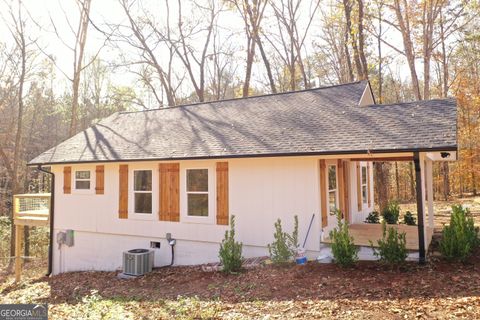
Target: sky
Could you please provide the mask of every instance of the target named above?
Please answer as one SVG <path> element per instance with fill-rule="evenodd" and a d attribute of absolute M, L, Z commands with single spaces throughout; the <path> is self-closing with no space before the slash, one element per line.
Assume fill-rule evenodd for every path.
<path fill-rule="evenodd" d="M 73 67 L 73 52 L 66 46 L 74 46 L 74 37 L 66 18 L 66 14 L 71 25 L 76 28 L 78 24 L 79 15 L 76 0 L 23 0 L 22 3 L 28 12 L 38 25 L 32 25 L 28 26 L 32 36 L 38 39 L 38 44 L 44 52 L 53 55 L 56 60 L 56 65 L 59 71 L 58 87 L 61 92 L 69 83 L 60 73 L 71 75 Z M 128 24 L 122 8 L 117 0 L 92 0 L 91 19 L 99 28 L 105 28 L 105 23 L 122 24 Z M 238 59 L 244 59 L 244 48 L 243 21 L 231 11 L 223 13 L 218 23 L 224 30 L 233 30 L 234 36 L 228 39 L 239 49 L 235 53 Z M 86 56 L 92 56 L 101 48 L 99 57 L 104 60 L 116 59 L 119 52 L 109 46 L 104 46 L 104 36 L 90 25 L 88 33 Z M 150 12 L 162 23 L 165 19 L 164 2 L 157 0 L 141 0 L 142 5 L 149 8 Z M 113 83 L 123 85 L 131 85 L 135 83 L 134 76 L 121 70 L 117 70 L 113 77 Z M 254 70 L 254 85 L 265 78 L 261 63 L 257 63 Z M 4 35 L 1 40 L 11 44 L 13 40 L 9 35 L 4 23 L 0 22 L 0 34 Z M 0 13 L 3 19 L 8 19 L 6 2 L 10 4 L 10 0 L 0 1 Z M 397 33 L 390 32 L 388 36 L 390 41 L 401 48 L 401 39 Z M 407 69 L 401 60 L 396 66 L 398 73 L 404 78 L 408 77 Z M 320 18 L 316 18 L 311 29 L 311 33 L 318 33 L 321 26 Z M 321 5 L 324 10 L 334 0 L 321 0 Z M 188 12 L 190 1 L 183 1 L 184 12 Z M 313 49 L 311 41 L 306 41 L 307 50 L 311 53 Z M 383 49 L 386 54 L 393 52 L 384 45 Z M 52 21 L 56 27 L 61 39 L 55 34 Z M 176 1 L 168 2 L 172 7 L 176 6 Z M 132 49 L 124 47 L 122 51 L 127 52 Z M 265 20 L 267 27 L 270 22 Z M 171 12 L 176 12 L 174 7 Z"/>

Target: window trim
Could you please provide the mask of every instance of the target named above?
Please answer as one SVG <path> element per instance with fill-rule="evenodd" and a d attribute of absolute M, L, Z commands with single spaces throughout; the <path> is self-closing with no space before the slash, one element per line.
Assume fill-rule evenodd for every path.
<path fill-rule="evenodd" d="M 204 224 L 216 224 L 216 176 L 215 163 L 206 161 L 198 162 L 191 161 L 180 164 L 180 222 Z M 208 216 L 192 216 L 188 215 L 188 206 L 187 183 L 187 171 L 194 169 L 207 169 L 208 175 Z M 190 192 L 193 193 L 207 193 L 205 192 Z"/>
<path fill-rule="evenodd" d="M 72 167 L 72 173 L 73 179 L 71 179 L 72 187 L 71 185 L 72 194 L 94 194 L 95 192 L 95 186 L 96 182 L 95 169 L 94 169 L 90 167 L 78 166 L 80 167 Z M 89 171 L 90 173 L 90 178 L 88 179 L 78 179 L 78 181 L 90 181 L 90 185 L 89 189 L 77 189 L 76 186 L 76 180 L 77 182 L 76 173 L 80 171 Z"/>
<path fill-rule="evenodd" d="M 133 169 L 132 172 L 132 195 L 133 193 L 132 199 L 133 205 L 132 209 L 132 213 L 136 215 L 145 215 L 149 216 L 154 214 L 153 198 L 154 198 L 153 190 L 154 180 L 153 169 Z M 143 193 L 148 194 L 149 192 L 152 196 L 152 206 L 151 204 L 152 209 L 150 213 L 144 212 L 136 212 L 135 209 L 135 195 L 138 193 Z M 141 171 L 150 171 L 152 176 L 151 183 L 151 191 L 135 190 L 135 172 L 139 172 Z"/>
<path fill-rule="evenodd" d="M 367 165 L 363 164 L 360 167 L 360 189 L 362 201 L 362 206 L 368 205 L 368 191 L 369 193 L 368 186 L 368 181 L 369 177 L 368 176 L 368 172 Z M 366 193 L 364 197 L 363 193 L 363 188 L 365 187 Z M 365 183 L 363 183 L 363 179 L 364 175 L 365 177 Z M 364 174 L 364 169 L 365 171 L 365 175 Z"/>
<path fill-rule="evenodd" d="M 209 179 L 210 173 L 208 168 L 189 168 L 185 169 L 185 180 L 186 178 L 185 185 L 186 186 L 185 191 L 187 200 L 186 205 L 186 215 L 189 217 L 207 218 L 211 215 L 210 208 L 210 192 Z M 188 200 L 188 196 L 191 194 L 206 194 L 207 196 L 207 209 L 208 211 L 207 216 L 202 216 L 190 215 L 189 213 Z M 207 191 L 188 191 L 188 172 L 194 170 L 207 170 Z"/>
<path fill-rule="evenodd" d="M 339 202 L 338 195 L 338 171 L 337 164 L 327 164 L 326 167 L 327 175 L 326 173 L 327 183 L 327 200 L 326 198 L 327 204 L 328 204 L 327 209 L 330 215 L 332 215 L 332 211 L 330 209 L 330 193 L 333 192 L 335 193 L 335 209 L 338 209 L 339 205 L 338 200 Z M 329 181 L 330 183 L 329 175 L 329 171 L 330 167 L 334 167 L 335 169 L 335 184 L 336 188 L 334 189 L 330 189 Z"/>
<path fill-rule="evenodd" d="M 133 164 L 129 165 L 128 172 L 128 220 L 159 220 L 159 173 L 153 163 L 150 164 L 141 163 L 137 164 Z M 134 184 L 134 171 L 152 171 L 152 213 L 135 213 L 135 197 Z"/>

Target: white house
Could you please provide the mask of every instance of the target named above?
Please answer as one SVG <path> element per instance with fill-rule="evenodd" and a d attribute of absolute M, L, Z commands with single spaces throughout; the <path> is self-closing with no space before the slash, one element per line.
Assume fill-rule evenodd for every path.
<path fill-rule="evenodd" d="M 299 91 L 141 111 L 116 113 L 33 159 L 28 165 L 50 168 L 55 177 L 53 234 L 67 230 L 74 230 L 74 246 L 53 246 L 53 273 L 83 270 L 115 270 L 121 267 L 123 251 L 135 248 L 149 248 L 152 242 L 161 242 L 161 247 L 155 251 L 155 266 L 168 265 L 171 258 L 166 233 L 177 240 L 174 265 L 198 264 L 218 261 L 219 244 L 228 228 L 229 217 L 235 214 L 238 240 L 244 243 L 244 257 L 268 255 L 267 244 L 273 241 L 274 223 L 279 217 L 287 231 L 292 229 L 294 215 L 298 215 L 300 241 L 305 237 L 312 215 L 314 219 L 305 247 L 310 258 L 317 257 L 328 241 L 328 231 L 336 226 L 336 217 L 330 214 L 337 207 L 351 225 L 362 224 L 367 214 L 373 210 L 373 161 L 414 161 L 417 171 L 418 188 L 419 220 L 418 237 L 428 238 L 421 244 L 429 244 L 427 225 L 423 223 L 426 194 L 431 182 L 431 161 L 456 159 L 456 103 L 450 99 L 425 101 L 377 106 L 367 80 L 348 84 Z M 427 196 L 429 219 L 433 223 L 433 205 Z M 421 259 L 426 255 L 417 238 Z"/>

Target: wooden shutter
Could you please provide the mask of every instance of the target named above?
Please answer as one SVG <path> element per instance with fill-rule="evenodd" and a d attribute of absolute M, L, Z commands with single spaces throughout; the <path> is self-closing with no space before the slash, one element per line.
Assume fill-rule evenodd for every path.
<path fill-rule="evenodd" d="M 228 162 L 216 162 L 216 200 L 217 214 L 216 218 L 219 225 L 229 225 L 229 185 L 228 166 Z"/>
<path fill-rule="evenodd" d="M 96 186 L 95 188 L 96 194 L 104 194 L 104 165 L 97 165 L 96 168 Z"/>
<path fill-rule="evenodd" d="M 362 211 L 362 201 L 361 182 L 361 169 L 360 162 L 357 162 L 356 165 L 356 171 L 357 189 L 357 208 L 359 212 Z"/>
<path fill-rule="evenodd" d="M 128 165 L 120 165 L 119 170 L 119 218 L 122 219 L 127 219 L 128 217 Z"/>
<path fill-rule="evenodd" d="M 370 163 L 367 163 L 367 175 L 366 179 L 367 185 L 367 195 L 368 207 L 371 207 L 371 200 L 370 183 L 370 171 L 371 173 L 370 167 Z"/>
<path fill-rule="evenodd" d="M 345 161 L 343 161 L 343 181 L 344 193 L 343 197 L 344 209 L 344 213 L 345 221 L 349 222 L 350 212 L 349 187 L 350 189 L 349 168 L 349 162 Z"/>
<path fill-rule="evenodd" d="M 180 206 L 179 191 L 180 187 L 179 170 L 179 163 L 159 163 L 159 170 L 160 175 L 159 182 L 159 198 L 160 204 L 159 215 L 159 219 L 163 221 L 180 221 Z"/>
<path fill-rule="evenodd" d="M 342 215 L 345 219 L 345 202 L 344 195 L 345 191 L 344 178 L 344 172 L 343 161 L 339 159 L 337 161 L 337 173 L 338 187 L 337 185 L 338 191 L 338 197 L 339 209 L 342 213 Z"/>
<path fill-rule="evenodd" d="M 327 189 L 326 180 L 326 165 L 325 160 L 320 160 L 320 190 L 321 206 L 322 228 L 326 227 L 328 225 L 327 198 L 327 192 L 326 187 Z"/>
<path fill-rule="evenodd" d="M 64 187 L 63 185 L 64 194 L 70 194 L 71 192 L 71 167 L 69 166 L 65 166 L 63 171 L 64 179 Z"/>

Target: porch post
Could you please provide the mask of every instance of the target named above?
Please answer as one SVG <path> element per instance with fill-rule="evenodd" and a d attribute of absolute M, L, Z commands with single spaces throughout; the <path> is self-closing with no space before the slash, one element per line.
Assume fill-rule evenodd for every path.
<path fill-rule="evenodd" d="M 422 187 L 422 173 L 419 152 L 414 152 L 414 164 L 415 170 L 416 192 L 417 208 L 418 230 L 419 257 L 419 264 L 425 264 L 426 258 L 425 242 L 424 217 L 424 207 Z"/>
<path fill-rule="evenodd" d="M 425 169 L 426 173 L 426 182 L 427 194 L 428 216 L 428 226 L 433 229 L 434 227 L 434 218 L 433 197 L 433 179 L 432 160 L 426 158 L 426 165 Z"/>

